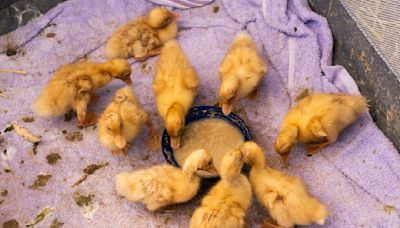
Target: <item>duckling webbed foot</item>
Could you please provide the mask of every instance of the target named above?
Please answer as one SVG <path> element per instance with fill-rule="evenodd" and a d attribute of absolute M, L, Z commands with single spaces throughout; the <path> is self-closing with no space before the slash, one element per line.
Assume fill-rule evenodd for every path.
<path fill-rule="evenodd" d="M 159 55 L 161 52 L 162 48 L 158 48 L 154 49 L 148 52 L 147 57 L 151 57 Z"/>
<path fill-rule="evenodd" d="M 93 125 L 97 124 L 98 120 L 98 116 L 96 114 L 92 113 L 87 113 L 85 120 L 83 123 L 79 123 L 78 121 L 78 125 L 84 127 L 93 126 Z"/>
<path fill-rule="evenodd" d="M 125 147 L 126 148 L 120 149 L 111 150 L 112 155 L 127 155 L 128 151 L 129 150 Z"/>
<path fill-rule="evenodd" d="M 152 122 L 149 119 L 146 123 L 149 129 L 149 133 L 145 143 L 151 150 L 156 150 L 160 147 L 160 143 L 161 137 L 153 126 Z"/>
<path fill-rule="evenodd" d="M 140 57 L 135 57 L 135 58 L 138 62 L 142 62 L 147 60 L 148 58 L 159 55 L 160 54 L 162 49 L 161 48 L 157 48 L 155 49 L 154 49 L 148 52 L 147 55 Z"/>
<path fill-rule="evenodd" d="M 261 227 L 264 228 L 284 228 L 284 227 L 277 225 L 276 222 L 269 218 L 265 218 Z"/>
<path fill-rule="evenodd" d="M 329 143 L 323 143 L 319 144 L 312 144 L 306 145 L 307 155 L 307 156 L 311 156 L 318 152 L 322 149 L 329 145 Z"/>

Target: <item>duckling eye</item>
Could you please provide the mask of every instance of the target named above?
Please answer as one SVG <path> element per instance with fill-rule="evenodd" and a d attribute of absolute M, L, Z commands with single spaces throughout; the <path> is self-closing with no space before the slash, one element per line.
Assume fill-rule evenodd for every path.
<path fill-rule="evenodd" d="M 111 128 L 109 127 L 106 128 L 108 129 L 106 130 L 111 131 Z"/>
<path fill-rule="evenodd" d="M 171 17 L 167 17 L 164 21 L 165 24 L 167 24 L 171 21 Z"/>
<path fill-rule="evenodd" d="M 212 161 L 208 161 L 207 165 L 211 165 L 212 163 Z"/>

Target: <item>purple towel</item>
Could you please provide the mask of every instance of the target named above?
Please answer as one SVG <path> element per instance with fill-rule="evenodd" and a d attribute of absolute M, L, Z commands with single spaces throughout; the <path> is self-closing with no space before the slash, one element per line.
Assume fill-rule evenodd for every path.
<path fill-rule="evenodd" d="M 208 105 L 216 103 L 219 84 L 218 67 L 236 33 L 247 29 L 270 67 L 256 101 L 241 101 L 237 112 L 248 124 L 255 138 L 266 150 L 267 161 L 270 166 L 301 177 L 309 185 L 310 192 L 326 203 L 331 213 L 324 227 L 400 227 L 400 161 L 398 153 L 391 143 L 375 125 L 367 114 L 344 131 L 337 142 L 311 157 L 306 157 L 304 147 L 296 146 L 291 156 L 291 167 L 283 170 L 279 156 L 274 152 L 273 146 L 280 122 L 287 111 L 296 102 L 296 97 L 306 89 L 318 91 L 358 93 L 357 86 L 342 66 L 331 66 L 332 35 L 325 19 L 311 11 L 305 1 L 218 0 L 207 6 L 181 11 L 179 41 L 201 77 L 201 88 L 194 105 Z M 0 131 L 11 121 L 17 120 L 20 124 L 43 137 L 43 142 L 38 146 L 36 155 L 30 152 L 32 145 L 12 132 L 6 133 L 0 151 L 7 149 L 7 155 L 1 156 L 0 191 L 7 190 L 8 194 L 0 194 L 0 224 L 14 218 L 23 226 L 33 220 L 42 208 L 49 207 L 53 209 L 36 227 L 48 227 L 56 219 L 68 227 L 186 227 L 193 212 L 200 200 L 200 196 L 187 204 L 174 206 L 172 210 L 156 213 L 148 212 L 141 204 L 133 204 L 115 194 L 114 177 L 118 172 L 146 167 L 165 162 L 161 152 L 150 152 L 142 143 L 147 132 L 143 132 L 134 142 L 126 157 L 113 156 L 99 144 L 96 133 L 92 128 L 78 129 L 73 120 L 65 123 L 64 118 L 43 119 L 32 114 L 30 106 L 52 74 L 60 65 L 81 59 L 85 56 L 95 60 L 104 60 L 104 43 L 117 26 L 136 16 L 144 14 L 155 5 L 144 0 L 124 1 L 70 0 L 61 4 L 43 16 L 12 33 L 0 37 L 0 47 L 17 47 L 18 54 L 10 57 L 0 53 L 0 69 L 21 69 L 30 72 L 26 76 L 0 73 L 0 90 L 7 94 L 9 98 L 0 97 Z M 159 131 L 163 128 L 161 120 L 157 115 L 151 85 L 155 70 L 155 57 L 144 63 L 133 63 L 133 86 L 144 108 L 149 111 Z M 113 92 L 124 84 L 115 80 L 111 85 L 99 91 L 100 99 L 91 109 L 100 113 L 111 99 Z M 268 212 L 255 201 L 247 217 L 251 227 L 258 227 Z M 84 173 L 83 169 L 91 164 L 99 164 L 109 162 L 108 166 L 99 169 L 79 185 L 71 187 Z M 29 188 L 39 174 L 51 175 L 46 184 L 36 189 Z M 72 142 L 67 140 L 63 130 L 82 133 L 83 139 Z M 84 196 L 93 195 L 90 203 L 78 205 L 74 199 L 76 192 Z M 62 157 L 56 164 L 50 165 L 45 157 L 52 153 L 57 153 Z M 32 115 L 36 120 L 31 123 L 25 123 L 20 119 L 25 115 Z M 13 170 L 9 174 L 3 170 L 6 163 Z"/>

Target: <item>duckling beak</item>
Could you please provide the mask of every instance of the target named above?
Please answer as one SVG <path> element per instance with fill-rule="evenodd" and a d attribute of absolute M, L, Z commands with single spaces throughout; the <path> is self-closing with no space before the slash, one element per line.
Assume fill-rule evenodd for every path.
<path fill-rule="evenodd" d="M 78 122 L 81 126 L 82 125 L 85 123 L 86 116 L 86 113 L 78 113 L 77 116 Z"/>
<path fill-rule="evenodd" d="M 116 144 L 118 148 L 122 149 L 126 146 L 126 142 L 125 138 L 121 135 L 116 135 L 114 139 L 115 143 Z"/>
<path fill-rule="evenodd" d="M 232 104 L 226 103 L 221 103 L 222 112 L 223 112 L 225 116 L 228 116 L 232 111 Z"/>
<path fill-rule="evenodd" d="M 175 12 L 172 12 L 172 17 L 173 21 L 175 21 L 179 19 L 180 18 L 180 14 Z"/>
<path fill-rule="evenodd" d="M 171 137 L 171 145 L 173 149 L 179 149 L 180 147 L 180 138 L 179 136 L 177 137 Z"/>
<path fill-rule="evenodd" d="M 215 166 L 214 165 L 210 165 L 210 166 L 203 170 L 208 172 L 209 172 L 209 173 L 217 175 L 218 173 L 218 172 Z"/>
<path fill-rule="evenodd" d="M 132 82 L 131 78 L 126 78 L 128 79 L 122 80 L 128 85 L 132 85 L 133 82 Z"/>

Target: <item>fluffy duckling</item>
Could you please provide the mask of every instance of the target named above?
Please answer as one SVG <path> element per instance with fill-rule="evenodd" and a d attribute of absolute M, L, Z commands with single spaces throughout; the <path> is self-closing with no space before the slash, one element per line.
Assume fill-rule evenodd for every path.
<path fill-rule="evenodd" d="M 171 144 L 174 149 L 180 148 L 180 136 L 183 130 L 185 122 L 185 116 L 192 104 L 197 92 L 199 84 L 199 79 L 195 70 L 192 66 L 176 40 L 171 40 L 166 43 L 158 60 L 157 65 L 157 71 L 156 76 L 153 82 L 153 88 L 155 95 L 158 111 L 165 124 L 168 133 L 171 139 Z"/>
<path fill-rule="evenodd" d="M 139 61 L 143 61 L 152 56 L 157 55 L 160 53 L 162 45 L 167 41 L 176 37 L 177 35 L 177 25 L 176 20 L 178 19 L 179 15 L 164 8 L 159 7 L 151 10 L 148 15 L 139 17 L 130 21 L 126 24 L 118 28 L 111 36 L 108 41 L 106 48 L 106 56 L 109 58 L 123 58 L 134 57 Z"/>
<path fill-rule="evenodd" d="M 197 194 L 200 184 L 200 178 L 196 174 L 196 170 L 205 170 L 216 173 L 216 169 L 212 164 L 212 158 L 208 152 L 204 150 L 197 150 L 190 154 L 184 164 L 182 169 L 165 164 L 131 172 L 125 172 L 119 173 L 116 177 L 116 189 L 119 194 L 134 202 L 141 202 L 145 204 L 148 210 L 153 211 L 168 205 L 187 202 Z"/>
<path fill-rule="evenodd" d="M 149 128 L 149 139 L 157 139 L 157 134 L 152 125 L 147 113 L 141 107 L 131 86 L 126 86 L 116 91 L 116 92 L 111 103 L 107 107 L 99 120 L 98 136 L 102 145 L 107 148 L 110 149 L 113 155 L 120 154 L 127 154 L 127 142 L 135 138 L 142 130 L 145 124 L 147 124 Z"/>
<path fill-rule="evenodd" d="M 361 114 L 368 111 L 368 105 L 366 100 L 363 96 L 338 94 L 327 94 L 322 93 L 308 96 L 304 98 L 295 106 L 291 108 L 281 124 L 280 131 L 276 140 L 275 146 L 276 150 L 283 160 L 286 165 L 288 164 L 288 156 L 292 147 L 297 141 L 306 145 L 307 150 L 309 155 L 311 155 L 328 145 L 334 143 L 341 131 L 361 116 Z"/>
<path fill-rule="evenodd" d="M 279 226 L 286 227 L 293 227 L 296 225 L 309 225 L 313 223 L 323 225 L 328 214 L 328 211 L 325 206 L 317 199 L 313 197 L 308 193 L 305 185 L 299 178 L 285 174 L 277 170 L 270 168 L 265 165 L 265 160 L 264 153 L 260 147 L 254 142 L 245 142 L 239 148 L 245 156 L 245 162 L 252 166 L 249 176 L 250 183 L 258 201 L 267 208 L 271 216 Z"/>
<path fill-rule="evenodd" d="M 219 91 L 220 105 L 224 114 L 229 116 L 238 100 L 247 97 L 254 99 L 256 98 L 259 85 L 262 79 L 267 72 L 267 66 L 259 54 L 256 47 L 248 33 L 244 32 L 240 32 L 234 40 L 227 54 L 221 64 L 219 68 L 221 83 Z"/>
<path fill-rule="evenodd" d="M 95 90 L 105 86 L 114 78 L 122 79 L 127 85 L 132 83 L 130 78 L 131 68 L 128 62 L 122 59 L 115 59 L 110 61 L 102 63 L 82 62 L 65 65 L 56 71 L 46 86 L 33 105 L 33 110 L 39 115 L 45 117 L 59 116 L 72 109 L 76 111 L 79 124 L 84 125 L 94 124 L 95 120 L 89 117 L 94 116 L 87 112 L 87 107 L 92 98 L 95 96 Z"/>
<path fill-rule="evenodd" d="M 241 172 L 244 160 L 243 154 L 238 150 L 230 150 L 222 157 L 220 172 L 221 179 L 210 191 L 203 199 L 199 208 L 197 208 L 192 216 L 190 223 L 190 228 L 208 228 L 233 227 L 237 228 L 244 227 L 245 223 L 245 218 L 248 209 L 251 203 L 252 192 L 250 184 L 247 178 Z"/>

